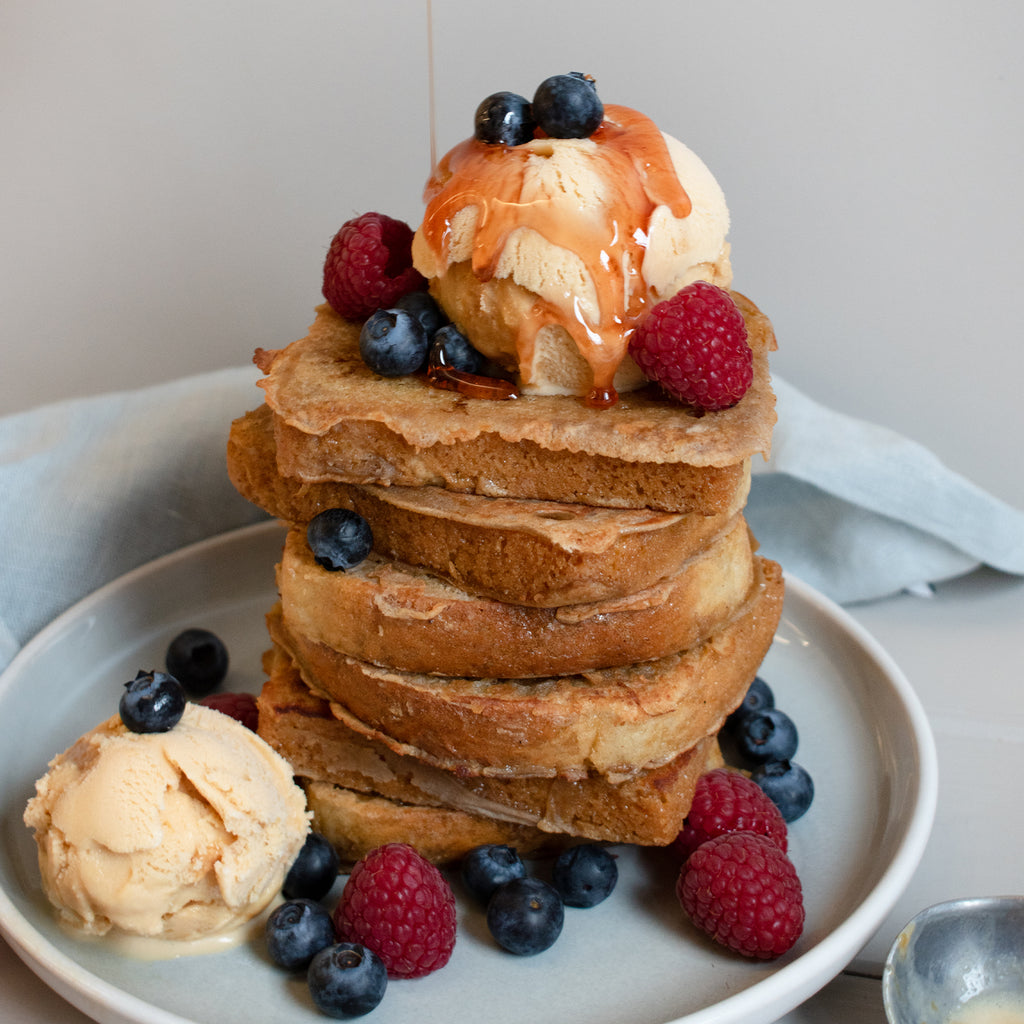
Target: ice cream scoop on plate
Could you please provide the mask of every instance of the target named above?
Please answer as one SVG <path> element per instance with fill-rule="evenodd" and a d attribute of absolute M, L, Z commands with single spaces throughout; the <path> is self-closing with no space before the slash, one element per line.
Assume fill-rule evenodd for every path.
<path fill-rule="evenodd" d="M 225 714 L 190 703 L 177 725 L 165 732 L 131 733 L 118 716 L 106 720 L 52 760 L 25 811 L 25 823 L 34 830 L 44 891 L 66 926 L 91 936 L 113 933 L 173 940 L 192 940 L 230 931 L 259 914 L 278 893 L 285 875 L 302 846 L 309 828 L 304 793 L 294 784 L 291 767 L 256 734 Z"/>

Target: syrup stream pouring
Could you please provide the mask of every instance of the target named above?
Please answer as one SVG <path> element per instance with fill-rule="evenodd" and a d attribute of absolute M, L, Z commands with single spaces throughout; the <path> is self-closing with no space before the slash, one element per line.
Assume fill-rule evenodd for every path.
<path fill-rule="evenodd" d="M 436 164 L 436 109 L 435 86 L 434 42 L 432 10 L 432 0 L 426 0 L 428 84 L 428 94 L 429 150 L 430 166 L 428 170 L 428 179 Z"/>

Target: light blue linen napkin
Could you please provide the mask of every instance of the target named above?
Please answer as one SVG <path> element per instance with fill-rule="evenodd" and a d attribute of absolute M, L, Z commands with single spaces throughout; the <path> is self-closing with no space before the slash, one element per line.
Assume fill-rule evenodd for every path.
<path fill-rule="evenodd" d="M 1024 512 L 997 499 L 944 465 L 930 450 L 890 430 L 827 409 L 773 375 L 779 417 L 766 470 L 755 476 L 746 515 L 763 553 L 775 558 L 789 571 L 843 605 L 871 600 L 905 590 L 925 591 L 928 586 L 985 565 L 1014 575 L 1024 575 Z"/>
<path fill-rule="evenodd" d="M 42 627 L 79 599 L 140 564 L 195 541 L 266 518 L 235 491 L 226 476 L 226 438 L 231 420 L 261 402 L 257 369 L 250 367 L 214 372 L 143 389 L 57 403 L 0 419 L 0 669 Z"/>
<path fill-rule="evenodd" d="M 225 445 L 230 420 L 262 402 L 254 367 L 217 371 L 139 390 L 53 404 L 0 420 L 0 669 L 44 625 L 91 591 L 144 562 L 198 540 L 267 518 L 237 494 L 225 475 Z M 839 602 L 866 601 L 959 575 L 983 564 L 1024 576 L 1024 514 L 991 497 L 943 466 L 930 452 L 890 431 L 829 411 L 775 377 L 780 415 L 770 462 L 755 478 L 747 515 L 764 553 L 779 560 L 787 570 Z"/>

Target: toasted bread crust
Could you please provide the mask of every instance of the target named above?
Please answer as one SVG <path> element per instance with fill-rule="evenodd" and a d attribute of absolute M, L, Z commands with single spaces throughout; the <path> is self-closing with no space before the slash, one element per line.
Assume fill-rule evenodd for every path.
<path fill-rule="evenodd" d="M 561 777 L 504 779 L 447 772 L 389 749 L 352 731 L 332 715 L 327 701 L 310 693 L 290 659 L 279 647 L 265 657 L 269 675 L 259 697 L 259 733 L 308 781 L 328 782 L 355 791 L 375 794 L 403 804 L 449 808 L 517 825 L 594 840 L 631 842 L 643 845 L 665 845 L 674 839 L 689 808 L 699 774 L 723 763 L 714 737 L 707 737 L 663 766 L 618 784 L 596 773 L 575 781 Z"/>
<path fill-rule="evenodd" d="M 332 479 L 389 486 L 437 486 L 464 493 L 586 504 L 615 508 L 648 508 L 672 512 L 698 512 L 709 516 L 724 512 L 749 470 L 746 461 L 722 467 L 695 467 L 681 462 L 669 465 L 629 463 L 593 454 L 581 460 L 575 452 L 549 451 L 526 439 L 510 445 L 494 433 L 450 444 L 415 450 L 382 425 L 365 421 L 349 423 L 340 433 L 315 438 L 278 419 L 275 423 L 275 436 L 281 472 L 312 483 Z"/>
<path fill-rule="evenodd" d="M 258 506 L 291 524 L 304 524 L 326 508 L 343 507 L 359 513 L 370 523 L 377 551 L 385 557 L 426 568 L 471 593 L 520 604 L 547 607 L 613 599 L 642 590 L 675 574 L 681 566 L 731 525 L 733 516 L 743 507 L 749 488 L 749 466 L 744 471 L 723 512 L 710 516 L 632 509 L 612 509 L 580 504 L 464 494 L 433 487 L 382 487 L 330 481 L 307 483 L 278 473 L 271 409 L 263 405 L 234 421 L 226 450 L 229 475 L 238 492 Z"/>
<path fill-rule="evenodd" d="M 776 415 L 767 360 L 776 340 L 766 316 L 737 292 L 754 358 L 754 384 L 734 408 L 703 414 L 672 400 L 653 384 L 624 394 L 609 408 L 596 411 L 574 397 L 528 395 L 501 402 L 434 388 L 424 374 L 387 379 L 375 375 L 358 355 L 359 326 L 321 305 L 306 337 L 278 351 L 257 351 L 265 403 L 232 424 L 227 453 L 229 477 L 244 496 L 291 526 L 277 576 L 281 600 L 266 617 L 273 648 L 264 658 L 268 677 L 259 699 L 259 732 L 294 765 L 319 829 L 349 862 L 387 841 L 410 842 L 435 863 L 451 863 L 481 843 L 508 843 L 529 854 L 584 840 L 666 845 L 677 835 L 702 770 L 722 763 L 716 737 L 727 715 L 739 704 L 770 646 L 781 614 L 785 583 L 779 565 L 757 555 L 743 517 L 753 457 L 768 454 Z M 330 575 L 314 562 L 303 528 L 318 512 L 339 506 L 366 517 L 374 536 L 374 554 L 351 572 Z"/>
<path fill-rule="evenodd" d="M 300 779 L 313 817 L 311 826 L 331 842 L 343 863 L 354 863 L 379 846 L 392 842 L 410 843 L 425 859 L 441 866 L 454 864 L 476 846 L 486 844 L 509 844 L 524 855 L 553 852 L 570 843 L 569 837 L 556 836 L 531 827 L 484 817 L 455 809 L 405 804 L 369 793 L 356 792 L 328 782 Z"/>
<path fill-rule="evenodd" d="M 358 324 L 339 317 L 323 305 L 306 337 L 279 351 L 257 353 L 266 401 L 273 412 L 278 465 L 282 474 L 310 483 L 332 480 L 383 485 L 436 486 L 467 493 L 708 514 L 724 512 L 753 454 L 768 454 L 775 415 L 767 353 L 776 346 L 770 323 L 748 299 L 735 295 L 747 321 L 755 368 L 754 384 L 734 408 L 698 415 L 651 387 L 622 396 L 614 407 L 597 412 L 562 396 L 527 396 L 506 402 L 477 399 L 432 387 L 421 375 L 386 380 L 372 373 L 358 356 Z"/>
<path fill-rule="evenodd" d="M 744 517 L 738 515 L 729 529 L 668 579 L 624 598 L 550 609 L 529 607 L 471 595 L 426 572 L 373 555 L 346 572 L 328 572 L 317 563 L 302 531 L 293 529 L 288 535 L 276 575 L 285 627 L 291 634 L 325 645 L 355 659 L 406 672 L 479 678 L 510 678 L 564 675 L 661 658 L 692 646 L 731 616 L 747 597 L 753 582 L 753 551 Z"/>
<path fill-rule="evenodd" d="M 583 777 L 591 771 L 624 778 L 663 764 L 719 728 L 727 714 L 740 702 L 769 646 L 781 612 L 784 584 L 778 564 L 756 557 L 757 575 L 748 600 L 731 619 L 695 647 L 670 657 L 621 668 L 531 680 L 483 680 L 402 673 L 361 662 L 287 630 L 277 608 L 267 616 L 271 637 L 293 657 L 308 687 L 331 702 L 333 713 L 355 730 L 437 766 L 473 774 Z"/>

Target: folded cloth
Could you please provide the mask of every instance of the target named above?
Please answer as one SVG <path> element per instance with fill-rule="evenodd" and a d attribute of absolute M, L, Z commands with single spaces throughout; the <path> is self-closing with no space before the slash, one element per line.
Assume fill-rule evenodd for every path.
<path fill-rule="evenodd" d="M 235 492 L 226 475 L 226 438 L 231 420 L 259 403 L 258 370 L 250 367 L 213 372 L 139 390 L 61 402 L 0 419 L 0 669 L 35 632 L 80 598 L 135 567 L 174 549 L 266 517 Z"/>
<path fill-rule="evenodd" d="M 230 420 L 260 403 L 256 369 L 244 367 L 200 375 L 144 389 L 58 403 L 0 420 L 0 669 L 43 626 L 83 596 L 142 563 L 193 542 L 267 518 L 236 493 L 225 473 L 225 446 Z M 981 564 L 1024 576 L 1024 513 L 1005 505 L 942 466 L 931 453 L 889 431 L 826 410 L 775 377 L 780 413 L 770 462 L 755 478 L 747 516 L 763 550 L 791 572 L 840 602 L 863 601 L 968 572 Z"/>
<path fill-rule="evenodd" d="M 944 465 L 930 450 L 892 431 L 825 408 L 775 376 L 778 419 L 768 466 L 754 477 L 746 517 L 765 554 L 779 561 L 787 570 L 843 605 L 871 600 L 906 590 L 915 591 L 985 565 L 1011 574 L 1024 575 L 1024 513 L 993 497 Z"/>

